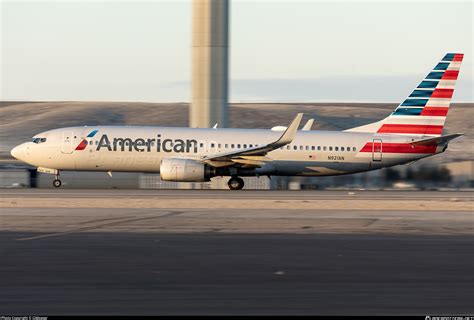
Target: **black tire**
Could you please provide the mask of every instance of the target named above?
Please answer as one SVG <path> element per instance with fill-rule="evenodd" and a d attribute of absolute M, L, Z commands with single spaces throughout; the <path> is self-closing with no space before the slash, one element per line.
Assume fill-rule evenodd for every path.
<path fill-rule="evenodd" d="M 62 184 L 60 180 L 59 179 L 55 179 L 54 181 L 53 179 L 53 186 L 57 188 L 61 187 Z"/>
<path fill-rule="evenodd" d="M 244 187 L 244 183 L 243 179 L 242 179 L 238 177 L 232 177 L 228 182 L 228 186 L 230 190 L 240 190 Z"/>

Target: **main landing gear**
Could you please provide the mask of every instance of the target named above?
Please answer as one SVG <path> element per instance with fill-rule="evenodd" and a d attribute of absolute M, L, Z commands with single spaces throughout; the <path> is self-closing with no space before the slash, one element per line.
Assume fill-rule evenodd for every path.
<path fill-rule="evenodd" d="M 228 186 L 230 190 L 241 190 L 244 186 L 244 181 L 240 177 L 234 176 L 228 181 Z"/>
<path fill-rule="evenodd" d="M 60 179 L 59 178 L 59 170 L 56 175 L 55 173 L 55 179 L 53 181 L 53 186 L 57 188 L 61 187 L 62 183 Z"/>

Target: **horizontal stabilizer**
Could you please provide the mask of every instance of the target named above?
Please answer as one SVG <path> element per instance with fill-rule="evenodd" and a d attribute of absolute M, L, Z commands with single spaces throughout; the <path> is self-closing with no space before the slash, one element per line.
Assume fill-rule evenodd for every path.
<path fill-rule="evenodd" d="M 450 141 L 463 135 L 462 133 L 458 133 L 458 134 L 445 135 L 445 136 L 431 138 L 423 139 L 411 142 L 410 141 L 410 145 L 417 146 L 438 145 L 446 143 Z"/>

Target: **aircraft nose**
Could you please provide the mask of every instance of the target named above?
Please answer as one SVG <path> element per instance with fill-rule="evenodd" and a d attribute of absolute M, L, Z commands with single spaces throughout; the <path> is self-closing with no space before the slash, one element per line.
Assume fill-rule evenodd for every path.
<path fill-rule="evenodd" d="M 26 152 L 26 148 L 25 144 L 20 144 L 12 149 L 11 152 L 10 152 L 13 157 L 19 160 L 23 160 L 24 156 Z"/>

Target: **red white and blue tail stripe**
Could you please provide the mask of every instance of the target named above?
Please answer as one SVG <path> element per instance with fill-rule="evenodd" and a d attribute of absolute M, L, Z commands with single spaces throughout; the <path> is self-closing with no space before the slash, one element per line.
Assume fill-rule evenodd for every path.
<path fill-rule="evenodd" d="M 463 59 L 463 54 L 459 53 L 448 53 L 443 58 L 425 78 L 413 91 L 395 110 L 390 116 L 378 122 L 363 126 L 346 130 L 356 132 L 369 132 L 389 134 L 417 135 L 428 136 L 441 136 L 443 128 L 453 94 L 461 63 Z"/>

